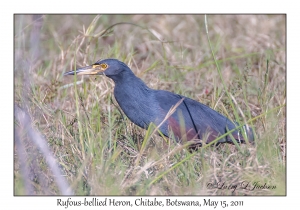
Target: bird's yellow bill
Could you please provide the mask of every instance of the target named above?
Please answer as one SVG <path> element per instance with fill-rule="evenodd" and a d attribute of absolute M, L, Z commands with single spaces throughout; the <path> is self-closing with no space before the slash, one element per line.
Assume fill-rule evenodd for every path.
<path fill-rule="evenodd" d="M 64 75 L 75 75 L 75 73 L 78 75 L 92 75 L 101 74 L 106 70 L 102 68 L 101 65 L 95 65 L 97 64 L 89 66 L 88 66 L 75 70 L 64 73 Z"/>

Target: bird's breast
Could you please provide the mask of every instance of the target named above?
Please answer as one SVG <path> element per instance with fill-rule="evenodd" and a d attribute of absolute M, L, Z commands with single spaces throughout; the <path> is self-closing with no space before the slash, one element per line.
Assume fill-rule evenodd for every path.
<path fill-rule="evenodd" d="M 157 119 L 158 107 L 156 103 L 150 98 L 152 98 L 151 93 L 145 93 L 133 88 L 129 92 L 127 89 L 127 91 L 123 89 L 115 88 L 114 94 L 117 101 L 119 105 L 125 114 L 132 122 L 141 127 L 147 129 L 149 125 L 152 121 L 154 124 Z"/>

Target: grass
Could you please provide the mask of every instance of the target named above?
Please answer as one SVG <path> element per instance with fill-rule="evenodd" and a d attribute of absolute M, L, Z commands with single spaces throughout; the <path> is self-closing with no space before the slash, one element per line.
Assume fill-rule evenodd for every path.
<path fill-rule="evenodd" d="M 15 65 L 14 78 L 15 108 L 14 191 L 15 195 L 31 194 L 36 195 L 54 195 L 68 193 L 63 191 L 61 185 L 66 183 L 75 195 L 286 195 L 286 92 L 285 37 L 286 19 L 285 15 L 207 15 L 207 22 L 204 15 L 40 15 L 15 15 Z M 74 68 L 91 64 L 101 58 L 116 58 L 128 64 L 136 75 L 142 79 L 151 88 L 168 90 L 194 99 L 211 107 L 231 119 L 243 123 L 248 122 L 254 129 L 256 136 L 256 144 L 204 146 L 197 152 L 189 153 L 184 146 L 175 144 L 172 138 L 168 145 L 167 139 L 154 134 L 155 126 L 151 126 L 148 130 L 141 129 L 129 121 L 122 112 L 113 96 L 113 83 L 109 78 L 102 76 L 80 77 L 62 77 L 63 73 Z M 261 185 L 276 186 L 275 189 L 254 189 L 238 187 L 234 190 L 230 187 L 248 183 L 253 187 L 255 181 Z M 48 158 L 53 156 L 61 174 L 55 175 Z M 45 153 L 36 142 L 44 142 L 51 151 Z M 210 186 L 219 183 L 219 189 Z M 24 116 L 28 117 L 27 125 Z"/>

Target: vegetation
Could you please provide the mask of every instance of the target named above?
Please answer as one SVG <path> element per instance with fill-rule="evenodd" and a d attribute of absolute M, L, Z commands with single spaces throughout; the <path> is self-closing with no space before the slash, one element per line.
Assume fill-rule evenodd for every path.
<path fill-rule="evenodd" d="M 14 190 L 15 195 L 33 194 L 38 195 L 48 195 L 65 194 L 64 190 L 69 189 L 76 195 L 286 195 L 286 189 L 286 35 L 286 15 L 207 15 L 158 15 L 15 15 L 15 44 L 14 98 L 15 108 Z M 104 76 L 64 77 L 63 73 L 79 66 L 89 65 L 100 59 L 116 58 L 128 64 L 137 76 L 141 78 L 151 88 L 168 90 L 194 99 L 211 107 L 229 118 L 242 124 L 246 122 L 255 130 L 255 145 L 246 144 L 240 145 L 221 144 L 217 146 L 205 145 L 198 152 L 190 153 L 183 145 L 178 145 L 171 139 L 167 145 L 167 139 L 154 134 L 154 127 L 144 130 L 131 123 L 121 111 L 113 96 L 113 81 Z"/>

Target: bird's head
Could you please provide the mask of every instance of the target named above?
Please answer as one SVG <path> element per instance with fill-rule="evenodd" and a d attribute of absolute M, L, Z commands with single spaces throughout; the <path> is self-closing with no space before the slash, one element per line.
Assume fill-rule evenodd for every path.
<path fill-rule="evenodd" d="M 128 66 L 122 62 L 116 59 L 103 59 L 105 60 L 100 60 L 93 64 L 92 65 L 76 69 L 77 70 L 70 71 L 65 73 L 64 75 L 74 75 L 75 73 L 78 75 L 105 75 L 113 79 L 119 75 L 121 75 L 121 73 L 125 71 L 133 73 L 132 72 Z"/>

